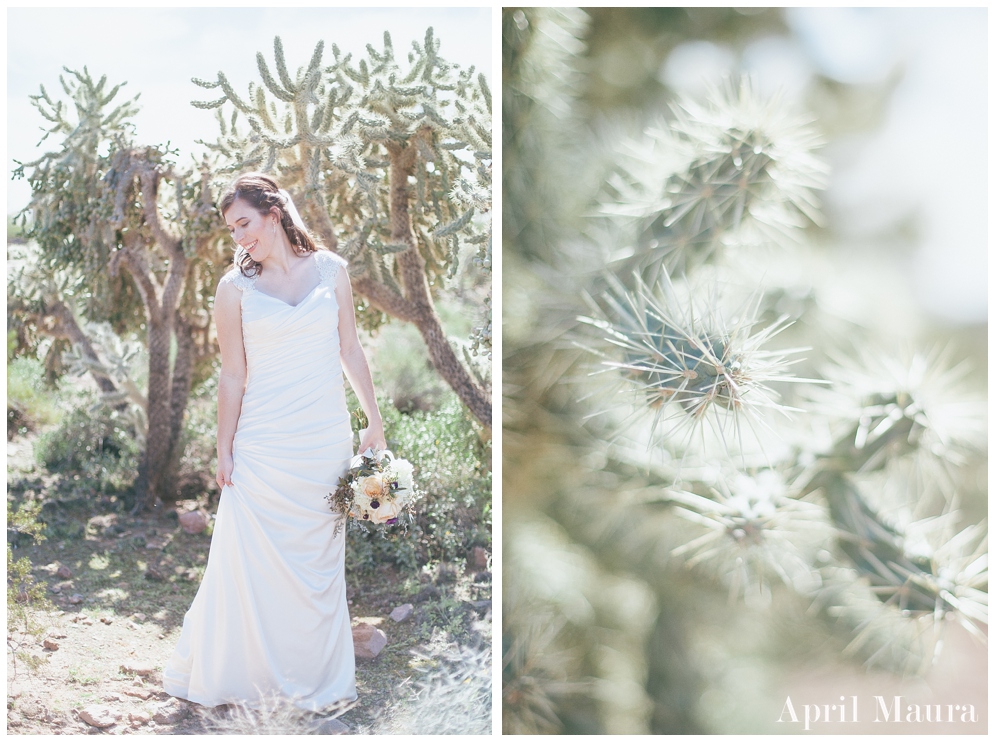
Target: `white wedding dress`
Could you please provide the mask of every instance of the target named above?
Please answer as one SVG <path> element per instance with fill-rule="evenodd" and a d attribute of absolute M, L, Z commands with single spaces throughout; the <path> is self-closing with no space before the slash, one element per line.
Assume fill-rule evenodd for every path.
<path fill-rule="evenodd" d="M 339 356 L 338 305 L 334 290 L 335 277 L 344 260 L 321 249 L 313 254 L 322 282 L 295 307 L 255 289 L 254 279 L 244 277 L 236 267 L 223 278 L 241 289 L 242 328 L 247 366 L 247 382 L 233 444 L 232 484 L 223 488 L 204 578 L 183 623 L 180 639 L 163 673 L 165 691 L 206 706 L 234 703 L 256 706 L 265 698 L 280 696 L 310 711 L 356 698 L 354 653 L 344 578 L 344 532 L 334 533 L 337 520 L 325 499 L 349 466 L 353 445 Z"/>

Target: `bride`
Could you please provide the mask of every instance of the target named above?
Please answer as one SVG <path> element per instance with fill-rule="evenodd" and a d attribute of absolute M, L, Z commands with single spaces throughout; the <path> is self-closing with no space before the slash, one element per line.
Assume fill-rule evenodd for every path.
<path fill-rule="evenodd" d="M 236 703 L 253 706 L 275 695 L 311 711 L 356 699 L 354 656 L 344 577 L 344 528 L 335 533 L 336 518 L 325 499 L 349 466 L 354 447 L 342 376 L 344 371 L 369 421 L 358 450 L 387 448 L 368 363 L 358 340 L 350 283 L 343 258 L 314 244 L 288 196 L 270 177 L 252 172 L 238 177 L 223 195 L 218 206 L 237 246 L 234 268 L 221 279 L 213 306 L 222 362 L 218 396 L 217 480 L 222 492 L 206 570 L 200 588 L 184 620 L 179 641 L 163 673 L 166 692 L 206 706 Z"/>

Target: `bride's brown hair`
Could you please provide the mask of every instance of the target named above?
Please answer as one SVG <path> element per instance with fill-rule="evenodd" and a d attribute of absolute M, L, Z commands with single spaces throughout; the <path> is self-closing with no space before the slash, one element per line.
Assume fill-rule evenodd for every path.
<path fill-rule="evenodd" d="M 304 256 L 321 248 L 308 232 L 297 225 L 288 211 L 285 199 L 280 193 L 279 185 L 270 177 L 260 173 L 253 172 L 238 176 L 223 193 L 219 202 L 219 211 L 223 215 L 238 198 L 243 200 L 263 215 L 269 214 L 274 208 L 279 212 L 280 222 L 293 248 L 298 254 Z M 248 277 L 260 275 L 262 271 L 262 264 L 253 260 L 246 250 L 236 250 L 235 260 L 242 274 Z"/>

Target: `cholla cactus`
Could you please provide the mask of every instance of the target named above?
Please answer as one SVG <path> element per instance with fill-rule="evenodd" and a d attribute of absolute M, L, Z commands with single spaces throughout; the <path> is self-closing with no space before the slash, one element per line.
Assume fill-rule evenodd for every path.
<path fill-rule="evenodd" d="M 607 277 L 612 287 L 597 303 L 602 319 L 579 317 L 580 321 L 592 325 L 603 333 L 602 341 L 621 350 L 620 354 L 593 348 L 593 352 L 605 358 L 602 370 L 615 371 L 626 388 L 636 391 L 633 409 L 647 408 L 653 415 L 653 433 L 662 421 L 677 421 L 661 430 L 659 438 L 677 439 L 685 449 L 699 424 L 710 421 L 721 438 L 741 438 L 739 427 L 741 420 L 750 426 L 763 425 L 764 415 L 772 410 L 787 412 L 769 383 L 805 381 L 788 375 L 793 350 L 767 350 L 768 341 L 786 327 L 787 317 L 756 331 L 756 300 L 741 308 L 736 316 L 727 320 L 712 302 L 699 302 L 693 293 L 681 300 L 664 270 L 654 292 L 637 277 L 633 289 L 627 289 L 613 276 Z"/>
<path fill-rule="evenodd" d="M 808 221 L 821 222 L 814 190 L 826 187 L 827 167 L 811 153 L 821 140 L 803 117 L 790 114 L 779 99 L 766 100 L 758 95 L 748 77 L 739 82 L 713 90 L 705 105 L 688 99 L 673 107 L 674 120 L 648 130 L 643 140 L 626 144 L 620 159 L 618 172 L 612 181 L 616 198 L 604 206 L 605 214 L 636 218 L 639 223 L 637 265 L 662 265 L 676 274 L 717 258 L 729 247 L 752 247 L 794 239 L 798 229 Z"/>
<path fill-rule="evenodd" d="M 382 50 L 367 44 L 366 57 L 356 60 L 332 44 L 332 63 L 324 62 L 325 42 L 318 42 L 306 67 L 291 75 L 279 36 L 274 41 L 275 76 L 262 53 L 256 55 L 262 84 L 251 83 L 244 99 L 233 89 L 223 71 L 212 81 L 193 79 L 201 87 L 222 92 L 216 100 L 193 102 L 194 107 L 217 110 L 221 136 L 210 146 L 224 162 L 223 172 L 255 169 L 273 173 L 294 198 L 306 220 L 327 245 L 349 260 L 354 292 L 368 303 L 357 317 L 369 327 L 379 324 L 384 314 L 415 325 L 423 336 L 432 364 L 482 424 L 490 426 L 490 393 L 462 363 L 448 341 L 434 307 L 434 299 L 457 270 L 462 243 L 477 246 L 478 268 L 489 281 L 491 245 L 491 93 L 485 77 L 441 58 L 441 43 L 429 27 L 422 43 L 414 42 L 405 64 L 398 60 L 389 34 L 384 33 Z M 248 122 L 248 132 L 239 126 L 241 117 Z"/>
<path fill-rule="evenodd" d="M 951 470 L 964 464 L 982 448 L 985 437 L 985 405 L 963 385 L 967 363 L 951 364 L 952 349 L 917 352 L 880 353 L 863 347 L 853 357 L 841 356 L 825 367 L 824 373 L 832 384 L 813 395 L 813 407 L 845 428 L 839 434 L 842 444 L 864 453 L 860 471 L 867 472 L 893 465 L 907 454 L 914 458 L 920 470 L 919 482 L 941 483 L 949 489 Z"/>
<path fill-rule="evenodd" d="M 61 138 L 54 149 L 33 162 L 18 165 L 13 176 L 27 178 L 32 190 L 31 202 L 20 215 L 36 256 L 27 258 L 38 281 L 9 284 L 8 317 L 75 345 L 82 360 L 97 362 L 96 352 L 75 318 L 77 313 L 93 321 L 109 321 L 118 334 L 134 333 L 145 339 L 148 349 L 146 408 L 147 429 L 136 487 L 136 511 L 175 495 L 177 466 L 182 450 L 183 418 L 191 388 L 214 353 L 209 307 L 221 269 L 222 226 L 216 221 L 210 190 L 208 163 L 195 170 L 181 170 L 170 162 L 174 153 L 166 147 L 136 145 L 131 118 L 137 110 L 135 99 L 119 100 L 120 85 L 109 88 L 106 77 L 95 79 L 85 68 L 81 71 L 67 70 L 60 80 L 67 101 L 54 98 L 43 88 L 31 101 L 49 125 L 46 136 Z M 106 395 L 119 391 L 109 377 L 97 373 L 97 383 Z"/>
<path fill-rule="evenodd" d="M 710 533 L 674 547 L 672 553 L 690 566 L 710 566 L 719 579 L 731 579 L 734 591 L 769 593 L 763 572 L 778 574 L 784 584 L 808 598 L 822 598 L 817 553 L 831 547 L 830 534 L 836 533 L 835 553 L 873 585 L 885 611 L 894 603 L 900 611 L 928 612 L 938 621 L 951 612 L 968 621 L 986 621 L 977 593 L 958 601 L 951 589 L 941 589 L 938 564 L 909 552 L 905 533 L 919 525 L 917 518 L 948 513 L 944 499 L 937 511 L 923 513 L 923 497 L 894 508 L 907 525 L 901 527 L 859 479 L 909 455 L 919 460 L 918 474 L 940 473 L 959 460 L 981 428 L 971 415 L 977 401 L 958 397 L 954 383 L 961 370 L 946 370 L 938 354 L 876 360 L 867 351 L 823 370 L 831 388 L 822 407 L 847 422 L 832 435 L 828 447 L 790 433 L 793 420 L 776 419 L 783 410 L 770 386 L 786 381 L 813 381 L 787 376 L 788 355 L 800 352 L 770 347 L 789 319 L 782 317 L 753 332 L 763 293 L 737 312 L 735 323 L 724 322 L 719 312 L 700 308 L 717 306 L 728 276 L 728 265 L 701 272 L 704 261 L 721 263 L 717 245 L 749 245 L 737 236 L 757 226 L 760 238 L 770 226 L 787 235 L 799 229 L 798 215 L 817 217 L 810 191 L 825 168 L 799 146 L 818 141 L 807 129 L 792 134 L 788 118 L 771 116 L 771 104 L 759 103 L 750 85 L 740 84 L 708 106 L 684 104 L 670 136 L 675 143 L 693 142 L 697 154 L 684 174 L 668 178 L 662 211 L 635 224 L 635 262 L 659 252 L 664 265 L 655 270 L 656 286 L 649 289 L 638 276 L 626 287 L 613 275 L 606 279 L 612 289 L 601 298 L 603 320 L 586 320 L 603 331 L 607 342 L 622 349 L 621 357 L 601 363 L 644 396 L 641 407 L 658 421 L 674 406 L 678 421 L 689 429 L 708 414 L 719 414 L 716 441 L 675 434 L 680 428 L 668 428 L 658 441 L 668 452 L 707 459 L 723 452 L 735 464 L 737 455 L 764 449 L 765 431 L 785 430 L 793 445 L 769 455 L 772 466 L 799 472 L 794 497 L 772 491 L 773 470 L 756 475 L 727 469 L 713 485 L 682 472 L 658 499 L 671 502 L 681 514 L 711 528 Z M 950 477 L 931 476 L 927 481 L 942 491 L 950 486 Z M 791 145 L 778 150 L 770 128 Z M 682 271 L 677 290 L 668 270 L 677 268 Z M 971 573 L 969 589 L 976 590 L 976 573 Z M 648 231 L 656 235 L 652 244 L 644 241 Z M 675 486 L 682 479 L 692 493 Z M 798 412 L 819 413 L 818 407 Z"/>
<path fill-rule="evenodd" d="M 736 471 L 721 473 L 705 496 L 674 489 L 666 493 L 666 501 L 677 504 L 676 513 L 705 528 L 705 533 L 674 549 L 672 553 L 694 569 L 699 563 L 709 566 L 719 579 L 728 583 L 731 597 L 742 595 L 749 601 L 770 602 L 772 578 L 804 594 L 813 593 L 819 587 L 819 578 L 812 568 L 819 551 L 831 547 L 832 530 L 826 511 L 817 503 L 803 499 L 800 486 L 787 484 L 779 471 L 767 469 L 751 474 Z"/>
<path fill-rule="evenodd" d="M 960 385 L 965 369 L 949 352 L 893 352 L 864 328 L 845 328 L 857 351 L 844 352 L 824 339 L 817 287 L 792 291 L 813 301 L 780 302 L 776 272 L 764 276 L 763 257 L 789 262 L 806 250 L 807 226 L 823 224 L 814 192 L 828 183 L 828 168 L 812 150 L 821 142 L 810 122 L 744 79 L 713 89 L 705 101 L 682 100 L 668 119 L 614 145 L 607 178 L 577 177 L 578 188 L 599 180 L 608 186 L 587 194 L 599 216 L 549 244 L 535 275 L 548 274 L 535 337 L 512 335 L 508 358 L 526 362 L 507 369 L 514 381 L 505 405 L 517 439 L 506 451 L 506 584 L 529 594 L 574 573 L 547 561 L 541 574 L 523 563 L 529 520 L 552 518 L 598 565 L 644 582 L 656 593 L 658 609 L 643 650 L 615 660 L 645 667 L 643 691 L 653 704 L 642 731 L 690 733 L 703 730 L 694 705 L 719 657 L 689 659 L 717 641 L 722 626 L 744 618 L 774 626 L 787 610 L 817 631 L 839 631 L 853 660 L 899 673 L 924 671 L 934 662 L 949 623 L 983 637 L 987 620 L 987 528 L 962 510 L 962 465 L 976 463 L 984 448 L 983 404 Z M 557 634 L 557 649 L 571 651 L 571 668 L 506 677 L 506 688 L 528 688 L 535 707 L 505 703 L 505 713 L 531 732 L 541 731 L 533 708 L 544 708 L 569 729 L 569 705 L 552 692 L 562 681 L 607 679 L 599 660 L 608 650 L 611 619 L 596 612 L 573 621 L 573 647 Z M 512 130 L 506 142 L 561 141 L 555 132 Z M 588 696 L 606 730 L 611 711 L 602 685 Z M 569 606 L 547 602 L 551 625 L 567 625 Z M 519 20 L 538 37 L 547 16 L 537 10 Z M 729 597 L 728 616 L 698 620 L 703 613 L 721 611 L 715 593 Z M 539 262 L 533 241 L 508 250 Z M 539 501 L 543 516 L 528 516 L 519 503 Z M 542 85 L 528 79 L 508 86 L 517 94 Z M 506 224 L 505 234 L 528 234 L 524 227 Z M 508 192 L 506 203 L 527 196 Z"/>

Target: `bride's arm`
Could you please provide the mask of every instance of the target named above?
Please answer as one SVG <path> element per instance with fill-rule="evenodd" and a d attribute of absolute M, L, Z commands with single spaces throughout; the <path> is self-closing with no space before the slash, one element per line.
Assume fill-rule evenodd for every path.
<path fill-rule="evenodd" d="M 348 274 L 344 266 L 339 269 L 335 279 L 335 291 L 339 309 L 340 356 L 343 369 L 369 421 L 369 425 L 363 438 L 360 442 L 359 451 L 363 452 L 370 448 L 382 450 L 386 448 L 382 419 L 376 399 L 372 378 L 367 360 L 358 338 L 352 292 Z"/>
<path fill-rule="evenodd" d="M 221 282 L 215 298 L 214 315 L 222 361 L 218 392 L 218 427 L 217 438 L 218 472 L 216 478 L 220 488 L 232 484 L 231 478 L 233 467 L 233 441 L 241 407 L 247 375 L 241 323 L 241 291 L 229 282 Z"/>

